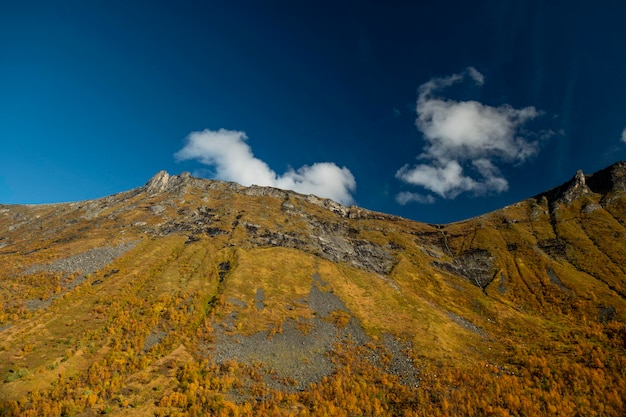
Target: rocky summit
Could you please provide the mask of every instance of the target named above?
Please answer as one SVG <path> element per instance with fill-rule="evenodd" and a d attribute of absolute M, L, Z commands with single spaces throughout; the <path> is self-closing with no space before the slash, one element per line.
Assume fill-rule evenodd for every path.
<path fill-rule="evenodd" d="M 447 225 L 426 224 L 290 191 L 194 178 L 189 174 L 171 175 L 163 170 L 139 188 L 95 200 L 45 205 L 0 205 L 0 416 L 89 416 L 103 414 L 130 416 L 325 416 L 485 416 L 623 416 L 626 406 L 626 163 L 620 162 L 591 175 L 578 172 L 569 183 L 488 214 Z"/>

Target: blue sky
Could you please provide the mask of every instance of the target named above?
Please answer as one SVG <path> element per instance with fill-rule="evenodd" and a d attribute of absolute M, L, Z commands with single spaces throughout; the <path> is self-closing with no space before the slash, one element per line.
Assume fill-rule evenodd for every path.
<path fill-rule="evenodd" d="M 535 195 L 572 177 L 579 168 L 588 174 L 626 157 L 626 3 L 618 1 L 494 1 L 398 2 L 299 2 L 19 1 L 7 0 L 0 5 L 0 203 L 45 203 L 96 198 L 142 185 L 159 170 L 275 186 L 331 197 L 342 202 L 432 223 L 450 222 L 478 215 Z"/>

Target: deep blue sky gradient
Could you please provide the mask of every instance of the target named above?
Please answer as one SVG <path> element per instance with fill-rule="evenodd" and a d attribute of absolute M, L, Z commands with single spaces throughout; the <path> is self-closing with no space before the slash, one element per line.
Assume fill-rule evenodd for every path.
<path fill-rule="evenodd" d="M 589 173 L 626 157 L 626 144 L 620 139 L 626 123 L 626 3 L 619 1 L 560 1 L 518 0 L 418 2 L 410 7 L 401 2 L 300 2 L 18 1 L 10 0 L 0 3 L 0 203 L 44 203 L 94 198 L 140 186 L 159 170 L 210 172 L 197 162 L 176 162 L 173 156 L 191 131 L 221 128 L 246 131 L 253 153 L 277 172 L 325 160 L 349 168 L 357 180 L 356 203 L 363 207 L 429 222 L 448 222 L 469 218 L 531 196 L 568 180 L 579 169 Z M 465 193 L 452 200 L 438 198 L 434 204 L 398 204 L 394 198 L 399 191 L 420 191 L 394 177 L 401 165 L 414 164 L 425 143 L 414 122 L 418 87 L 431 79 L 461 72 L 471 65 L 485 76 L 484 87 L 459 86 L 446 93 L 456 100 L 477 100 L 486 105 L 534 106 L 544 114 L 524 127 L 532 131 L 553 130 L 536 157 L 521 164 L 499 165 L 510 186 L 505 193 L 476 197 Z"/>

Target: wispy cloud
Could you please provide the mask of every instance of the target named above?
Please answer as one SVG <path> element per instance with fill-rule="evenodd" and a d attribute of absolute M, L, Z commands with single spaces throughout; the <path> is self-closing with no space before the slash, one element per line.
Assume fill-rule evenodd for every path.
<path fill-rule="evenodd" d="M 532 106 L 519 109 L 507 105 L 491 106 L 475 101 L 457 101 L 437 96 L 442 90 L 455 84 L 470 81 L 481 87 L 485 81 L 484 76 L 474 68 L 470 67 L 463 72 L 444 77 L 432 79 L 419 87 L 416 111 L 416 126 L 421 131 L 426 142 L 418 160 L 423 162 L 416 165 L 405 165 L 397 171 L 396 177 L 408 184 L 421 187 L 444 198 L 452 199 L 464 192 L 470 192 L 476 195 L 502 192 L 508 190 L 508 184 L 497 165 L 499 163 L 522 163 L 539 151 L 539 141 L 526 138 L 519 135 L 520 129 L 526 122 L 539 116 L 540 112 Z M 423 202 L 432 202 L 421 198 L 407 199 L 406 196 L 398 196 L 397 201 L 405 204 L 410 201 Z"/>
<path fill-rule="evenodd" d="M 624 142 L 626 142 L 626 127 L 622 132 L 621 136 L 621 140 Z"/>
<path fill-rule="evenodd" d="M 356 188 L 356 181 L 349 169 L 330 162 L 322 162 L 303 166 L 296 170 L 290 169 L 282 175 L 278 175 L 263 161 L 255 157 L 247 141 L 245 132 L 222 129 L 216 131 L 208 130 L 193 132 L 187 137 L 185 146 L 174 155 L 177 160 L 196 160 L 214 169 L 216 178 L 223 180 L 236 182 L 246 186 L 253 184 L 291 190 L 306 194 L 313 194 L 335 200 L 343 204 L 351 204 L 354 200 L 352 194 Z"/>
<path fill-rule="evenodd" d="M 406 191 L 396 194 L 396 201 L 401 205 L 405 205 L 411 202 L 415 202 L 423 204 L 431 204 L 435 202 L 435 198 L 431 195 L 425 195 Z"/>

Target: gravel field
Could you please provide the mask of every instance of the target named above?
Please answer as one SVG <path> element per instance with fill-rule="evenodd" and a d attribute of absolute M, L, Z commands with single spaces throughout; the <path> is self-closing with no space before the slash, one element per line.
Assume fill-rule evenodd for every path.
<path fill-rule="evenodd" d="M 265 379 L 265 383 L 272 388 L 290 391 L 306 389 L 310 383 L 318 382 L 336 370 L 331 358 L 334 347 L 338 342 L 348 342 L 359 345 L 364 345 L 372 341 L 365 333 L 361 325 L 355 318 L 351 318 L 345 327 L 337 326 L 327 319 L 333 311 L 349 311 L 341 299 L 330 290 L 326 291 L 320 288 L 329 286 L 315 273 L 307 301 L 312 311 L 316 313 L 314 318 L 310 320 L 310 331 L 304 333 L 298 327 L 296 321 L 290 318 L 285 321 L 281 331 L 271 336 L 268 330 L 248 336 L 230 334 L 226 329 L 232 329 L 236 315 L 229 316 L 226 320 L 226 326 L 215 326 L 216 340 L 210 348 L 214 361 L 219 364 L 233 359 L 249 364 L 263 364 L 268 374 Z M 383 339 L 383 345 L 392 358 L 386 371 L 399 376 L 401 381 L 409 385 L 417 385 L 418 373 L 412 361 L 405 352 L 411 345 L 398 341 L 394 336 L 386 335 Z M 368 359 L 380 365 L 381 355 L 379 351 L 371 350 Z M 269 377 L 271 372 L 276 377 Z"/>
<path fill-rule="evenodd" d="M 130 250 L 137 244 L 137 241 L 120 243 L 118 246 L 108 246 L 92 249 L 82 253 L 54 261 L 48 264 L 42 265 L 34 265 L 24 271 L 25 275 L 43 271 L 48 272 L 60 272 L 73 273 L 80 272 L 83 274 L 91 274 L 103 268 L 109 264 L 114 260 Z"/>
<path fill-rule="evenodd" d="M 86 276 L 104 268 L 116 259 L 135 247 L 138 241 L 122 243 L 117 246 L 95 248 L 82 253 L 65 258 L 56 260 L 48 264 L 42 265 L 34 265 L 25 270 L 23 274 L 26 275 L 40 272 L 63 273 L 67 274 L 65 279 L 61 281 L 62 291 L 45 300 L 38 299 L 26 300 L 26 307 L 32 311 L 44 309 L 48 307 L 55 299 L 60 297 L 68 291 L 79 285 L 85 280 Z M 81 273 L 72 279 L 69 275 L 74 273 Z M 99 280 L 95 283 L 100 283 L 103 281 Z"/>

